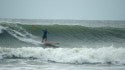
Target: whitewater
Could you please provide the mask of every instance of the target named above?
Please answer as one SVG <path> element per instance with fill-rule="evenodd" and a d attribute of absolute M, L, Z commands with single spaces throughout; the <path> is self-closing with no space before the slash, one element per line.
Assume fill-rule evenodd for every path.
<path fill-rule="evenodd" d="M 124 65 L 125 63 L 125 54 L 124 56 L 125 52 L 125 49 L 123 48 L 116 48 L 110 47 L 106 48 L 104 47 L 96 49 L 90 48 L 71 48 L 73 49 L 69 48 L 46 48 L 46 49 L 39 47 L 23 47 L 21 48 L 0 48 L 0 53 L 1 53 L 0 55 L 1 59 L 13 59 L 11 58 L 16 59 L 16 58 L 21 59 L 39 59 L 45 61 L 49 61 L 62 63 L 66 63 L 81 64 L 109 64 Z"/>
<path fill-rule="evenodd" d="M 16 22 L 8 21 L 0 22 L 0 70 L 23 70 L 21 69 L 30 70 L 70 70 L 68 69 L 75 70 L 124 70 L 125 68 L 125 28 L 122 26 L 125 24 L 120 24 L 119 27 L 113 26 L 106 27 L 107 25 L 103 27 L 105 24 L 104 22 L 108 23 L 115 22 L 116 25 L 116 21 L 110 21 L 111 22 L 105 21 L 97 21 L 92 23 L 100 22 L 101 24 L 104 23 L 101 27 L 93 27 L 82 24 L 83 23 L 82 21 L 65 21 L 56 21 L 56 20 L 52 22 L 54 24 L 51 24 L 51 20 L 47 22 L 47 20 L 38 22 L 29 20 L 16 20 Z M 42 31 L 40 31 L 44 29 L 47 28 L 49 32 L 48 36 L 48 40 L 51 41 L 55 42 L 59 42 L 59 48 L 51 48 L 47 47 L 47 48 L 43 45 L 41 44 L 42 36 Z M 35 24 L 35 22 L 40 24 L 40 23 L 44 22 L 43 26 L 41 23 L 41 25 Z M 83 22 L 87 23 L 91 22 L 90 25 L 92 21 Z M 117 22 L 122 23 L 120 22 L 125 23 L 122 21 L 117 21 Z M 73 26 L 69 24 L 73 22 Z M 28 25 L 28 23 L 32 23 L 32 25 Z M 45 22 L 46 23 L 48 23 L 46 26 Z M 21 23 L 17 23 L 17 21 L 19 22 Z"/>

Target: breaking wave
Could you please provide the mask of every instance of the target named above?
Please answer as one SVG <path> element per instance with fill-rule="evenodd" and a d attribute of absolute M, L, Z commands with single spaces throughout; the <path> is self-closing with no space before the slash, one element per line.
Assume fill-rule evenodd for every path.
<path fill-rule="evenodd" d="M 49 41 L 54 41 L 62 43 L 63 46 L 77 46 L 81 45 L 82 47 L 83 43 L 85 45 L 90 45 L 90 44 L 92 45 L 99 44 L 103 45 L 109 43 L 109 45 L 114 44 L 114 45 L 117 44 L 121 46 L 125 45 L 125 28 L 121 28 L 105 27 L 86 27 L 78 25 L 28 25 L 12 23 L 8 23 L 2 22 L 4 23 L 0 23 L 0 40 L 1 38 L 0 42 L 3 42 L 0 44 L 6 45 L 7 41 L 11 39 L 9 38 L 15 38 L 11 40 L 15 41 L 13 40 L 18 41 L 18 46 L 20 42 L 23 42 L 31 46 L 33 43 L 33 47 L 34 45 L 39 46 L 41 43 L 42 30 L 46 28 L 47 28 L 49 32 L 48 37 Z M 16 44 L 12 42 L 7 44 L 8 45 L 13 44 L 11 43 Z M 22 47 L 22 44 L 21 45 Z"/>
<path fill-rule="evenodd" d="M 37 37 L 28 32 L 19 25 L 17 24 L 1 24 L 0 29 L 0 33 L 7 32 L 7 34 L 11 35 L 12 36 L 21 41 L 34 44 L 36 45 L 40 44 L 40 42 L 34 39 L 36 38 L 37 38 Z"/>
<path fill-rule="evenodd" d="M 111 46 L 112 47 L 108 47 L 94 48 L 47 48 L 45 49 L 41 47 L 30 47 L 14 48 L 8 48 L 0 47 L 0 59 L 32 59 L 30 58 L 36 59 L 40 59 L 45 61 L 49 61 L 62 63 L 66 63 L 81 64 L 125 64 L 125 48 L 115 48 Z"/>
<path fill-rule="evenodd" d="M 56 62 L 63 63 L 84 64 L 124 64 L 125 66 L 125 50 L 124 46 L 125 40 L 125 29 L 123 28 L 102 27 L 97 28 L 95 27 L 86 27 L 78 25 L 30 25 L 14 24 L 10 23 L 6 24 L 7 23 L 1 23 L 0 26 L 0 60 L 7 59 L 40 59 L 40 60 Z M 61 48 L 46 48 L 38 47 L 40 43 L 40 39 L 42 34 L 41 30 L 46 28 L 48 29 L 50 33 L 48 36 L 49 40 L 56 41 L 58 41 L 62 46 L 66 46 L 65 47 Z M 21 40 L 22 41 L 26 43 L 30 43 L 36 45 L 38 46 L 36 47 L 20 47 L 16 46 L 15 48 L 3 47 L 1 45 L 2 43 L 7 44 L 7 41 L 13 37 L 16 39 L 15 41 L 19 40 L 19 44 Z M 113 46 L 109 47 L 110 46 L 103 47 L 103 44 L 97 48 L 90 46 L 92 48 L 84 47 L 78 48 L 78 46 L 83 45 L 85 46 L 86 43 L 90 44 L 95 42 L 99 43 L 100 42 L 109 42 L 107 43 L 113 42 L 113 43 L 115 42 L 119 44 L 124 44 L 121 46 L 117 46 L 117 48 Z M 67 44 L 70 46 L 64 45 L 62 44 Z M 13 39 L 10 41 L 14 41 L 15 40 Z M 70 47 L 73 46 L 76 48 L 74 48 Z M 77 46 L 74 45 L 77 44 L 78 44 Z M 23 46 L 22 43 L 21 46 Z M 78 43 L 80 42 L 81 44 Z M 14 43 L 16 42 L 12 42 Z M 17 45 L 19 45 L 18 43 Z"/>

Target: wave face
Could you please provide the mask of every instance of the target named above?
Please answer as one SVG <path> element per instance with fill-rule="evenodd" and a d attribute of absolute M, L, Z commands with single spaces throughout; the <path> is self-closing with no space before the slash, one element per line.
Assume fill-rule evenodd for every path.
<path fill-rule="evenodd" d="M 9 59 L 39 59 L 45 61 L 49 61 L 62 63 L 66 63 L 81 64 L 125 64 L 125 48 L 121 48 L 107 47 L 97 48 L 99 49 L 87 48 L 59 48 L 54 49 L 52 48 L 48 48 L 44 49 L 40 47 L 23 47 L 21 48 L 0 48 L 0 59 L 6 59 L 4 58 Z"/>
<path fill-rule="evenodd" d="M 88 46 L 99 45 L 116 45 L 117 47 L 120 46 L 124 46 L 125 40 L 125 30 L 124 28 L 120 28 L 104 27 L 86 27 L 78 25 L 25 25 L 21 24 L 5 23 L 5 22 L 0 24 L 0 37 L 1 45 L 4 46 L 9 46 L 11 43 L 11 46 L 18 44 L 18 47 L 20 43 L 21 47 L 23 45 L 32 45 L 39 46 L 41 42 L 42 32 L 43 29 L 47 28 L 49 32 L 48 36 L 48 40 L 53 41 L 60 42 L 63 47 L 67 47 L 68 46 L 72 47 L 79 46 L 77 47 L 81 46 L 86 45 L 84 46 L 90 45 Z"/>

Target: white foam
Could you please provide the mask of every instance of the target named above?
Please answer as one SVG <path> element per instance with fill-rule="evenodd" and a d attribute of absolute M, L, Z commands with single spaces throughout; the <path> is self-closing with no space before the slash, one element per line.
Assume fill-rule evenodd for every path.
<path fill-rule="evenodd" d="M 0 27 L 0 33 L 4 32 L 2 31 L 6 29 L 5 27 L 1 26 Z"/>
<path fill-rule="evenodd" d="M 120 48 L 108 47 L 104 47 L 96 49 L 90 48 L 55 48 L 57 49 L 52 48 L 48 48 L 44 49 L 40 47 L 30 47 L 14 48 L 2 48 L 1 46 L 0 50 L 0 54 L 4 57 L 1 58 L 10 57 L 10 58 L 14 56 L 16 57 L 23 58 L 31 58 L 29 57 L 37 58 L 42 60 L 58 62 L 65 63 L 73 63 L 77 64 L 92 63 L 101 63 L 101 64 L 105 63 L 108 64 L 106 63 L 117 64 L 125 64 L 125 48 Z"/>
<path fill-rule="evenodd" d="M 15 30 L 11 30 L 11 31 L 15 32 L 13 33 L 9 31 L 8 31 L 11 35 L 20 40 L 26 42 L 31 43 L 36 45 L 41 44 L 41 43 L 42 42 L 32 39 L 36 37 L 31 34 L 27 32 L 26 33 L 26 34 L 19 32 Z M 29 34 L 30 38 L 26 37 L 27 34 L 28 36 Z"/>
<path fill-rule="evenodd" d="M 3 59 L 2 54 L 0 54 L 0 59 Z"/>
<path fill-rule="evenodd" d="M 41 42 L 34 39 L 36 38 L 37 38 L 37 37 L 27 32 L 26 30 L 19 26 L 15 24 L 13 24 L 13 27 L 11 24 L 7 24 L 9 25 L 7 26 L 2 27 L 4 26 L 0 26 L 0 33 L 2 33 L 3 28 L 5 30 L 10 34 L 19 40 L 22 41 L 26 42 L 37 45 L 41 44 Z M 17 29 L 17 30 L 16 31 L 16 29 Z"/>

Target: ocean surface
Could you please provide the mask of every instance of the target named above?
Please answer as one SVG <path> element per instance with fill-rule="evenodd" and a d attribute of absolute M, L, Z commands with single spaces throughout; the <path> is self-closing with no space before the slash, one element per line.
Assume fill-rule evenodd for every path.
<path fill-rule="evenodd" d="M 0 70 L 23 70 L 21 69 L 28 70 L 125 70 L 125 21 L 102 20 L 62 20 L 32 19 L 4 19 L 0 18 Z M 52 42 L 56 42 L 61 43 L 55 46 L 59 46 L 59 48 L 55 48 L 47 47 L 47 48 L 43 45 L 41 41 L 42 39 L 42 31 L 43 29 L 47 29 L 49 33 L 48 34 L 48 41 Z"/>

